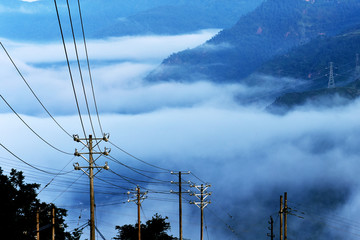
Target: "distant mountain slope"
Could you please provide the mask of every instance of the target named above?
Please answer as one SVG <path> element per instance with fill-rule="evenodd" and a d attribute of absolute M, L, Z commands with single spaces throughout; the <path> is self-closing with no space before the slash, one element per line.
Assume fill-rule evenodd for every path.
<path fill-rule="evenodd" d="M 333 107 L 342 106 L 349 104 L 354 100 L 360 97 L 360 93 L 358 89 L 347 87 L 338 87 L 336 88 L 329 88 L 317 90 L 303 92 L 299 92 L 287 93 L 277 98 L 271 105 L 267 107 L 267 110 L 272 113 L 279 114 L 284 114 L 292 110 L 303 106 L 307 107 L 310 106 L 313 108 L 329 108 Z"/>
<path fill-rule="evenodd" d="M 232 0 L 203 0 L 201 1 L 182 1 L 184 5 L 174 4 L 161 6 L 137 13 L 128 17 L 115 19 L 113 23 L 100 31 L 98 35 L 105 36 L 138 35 L 141 34 L 178 34 L 185 33 L 207 28 L 226 28 L 232 26 L 238 19 L 242 15 L 252 10 L 264 0 L 254 0 L 250 1 L 240 0 L 236 1 Z"/>
<path fill-rule="evenodd" d="M 155 34 L 172 34 L 185 33 L 191 31 L 197 31 L 206 28 L 224 28 L 233 25 L 240 16 L 255 8 L 262 0 L 147 0 L 82 0 L 81 3 L 85 29 L 88 37 L 95 38 L 100 38 L 112 36 Z M 5 1 L 0 3 L 0 37 L 16 40 L 41 40 L 45 41 L 57 39 L 59 36 L 56 13 L 53 1 L 24 2 L 20 1 Z M 66 1 L 61 1 L 57 1 L 64 29 L 66 30 L 69 24 Z M 75 29 L 79 34 L 80 32 L 77 1 L 69 1 Z"/>
<path fill-rule="evenodd" d="M 313 89 L 326 87 L 328 79 L 329 69 L 329 63 L 333 61 L 334 67 L 335 81 L 337 86 L 342 86 L 354 77 L 356 62 L 356 54 L 360 52 L 360 26 L 357 27 L 332 37 L 323 37 L 315 39 L 307 44 L 291 51 L 284 55 L 278 56 L 267 62 L 258 69 L 258 72 L 274 76 L 289 77 L 301 79 L 306 79 L 309 83 L 308 87 Z"/>
<path fill-rule="evenodd" d="M 171 80 L 184 81 L 192 81 L 201 78 L 206 78 L 216 82 L 226 82 L 237 81 L 249 75 L 272 57 L 286 53 L 290 49 L 302 45 L 319 36 L 331 36 L 360 23 L 360 0 L 318 0 L 314 1 L 298 0 L 267 0 L 252 12 L 240 18 L 236 25 L 221 32 L 212 39 L 197 48 L 176 53 L 165 59 L 159 68 L 154 71 L 146 78 L 150 81 L 167 81 Z"/>

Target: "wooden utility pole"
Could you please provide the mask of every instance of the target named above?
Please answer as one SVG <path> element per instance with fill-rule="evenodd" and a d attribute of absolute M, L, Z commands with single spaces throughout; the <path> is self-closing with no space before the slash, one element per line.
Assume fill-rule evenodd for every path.
<path fill-rule="evenodd" d="M 40 218 L 39 216 L 40 212 L 40 208 L 38 208 L 36 214 L 36 239 L 39 240 L 40 240 Z"/>
<path fill-rule="evenodd" d="M 270 216 L 270 221 L 268 222 L 270 225 L 270 227 L 268 228 L 270 231 L 270 235 L 268 232 L 267 236 L 271 238 L 271 240 L 274 240 L 275 234 L 274 236 L 273 230 L 273 226 L 274 222 L 272 216 Z"/>
<path fill-rule="evenodd" d="M 89 138 L 85 138 L 81 139 L 78 135 L 73 135 L 74 141 L 82 143 L 89 151 L 85 153 L 80 153 L 75 150 L 74 156 L 80 156 L 88 162 L 89 166 L 79 166 L 79 162 L 74 164 L 74 170 L 81 170 L 89 177 L 90 183 L 90 240 L 95 240 L 95 212 L 94 189 L 94 176 L 98 173 L 103 169 L 108 170 L 109 168 L 107 162 L 105 162 L 105 166 L 94 166 L 95 162 L 93 156 L 95 154 L 108 156 L 110 152 L 105 148 L 105 152 L 94 152 L 94 147 L 98 145 L 102 141 L 108 142 L 108 135 L 104 134 L 103 138 L 93 138 L 92 135 L 89 135 Z M 88 159 L 83 156 L 84 155 L 88 155 Z M 94 175 L 94 169 L 97 169 L 97 171 Z M 96 144 L 94 146 L 93 141 L 96 141 Z M 86 169 L 89 171 L 82 170 Z"/>
<path fill-rule="evenodd" d="M 203 240 L 203 208 L 201 208 L 201 238 L 199 239 Z M 204 201 L 204 197 L 203 194 L 201 194 L 200 199 L 201 203 L 202 202 Z M 200 189 L 201 193 L 203 193 L 203 188 L 204 190 L 203 184 L 201 184 L 201 188 Z"/>
<path fill-rule="evenodd" d="M 183 240 L 182 222 L 182 174 L 190 174 L 190 172 L 183 172 L 179 171 L 178 173 L 172 172 L 170 173 L 173 174 L 178 174 L 178 178 L 179 178 L 178 182 L 175 182 L 171 181 L 172 184 L 178 184 L 179 188 L 178 192 L 170 191 L 173 193 L 178 193 L 179 195 L 179 240 Z M 186 193 L 188 193 L 187 191 Z"/>
<path fill-rule="evenodd" d="M 55 240 L 55 206 L 52 206 L 52 240 Z"/>
<path fill-rule="evenodd" d="M 181 186 L 182 182 L 181 175 L 181 171 L 179 171 L 179 234 L 180 240 L 184 239 L 183 238 L 182 233 L 182 195 L 181 197 L 182 192 L 182 188 Z"/>
<path fill-rule="evenodd" d="M 95 240 L 95 211 L 94 192 L 94 178 L 93 169 L 94 165 L 93 158 L 93 150 L 92 135 L 89 135 L 89 143 L 88 147 L 89 151 L 89 170 L 90 190 L 90 240 Z"/>
<path fill-rule="evenodd" d="M 287 240 L 287 192 L 285 192 L 284 195 L 284 211 L 283 209 L 284 217 L 284 240 Z"/>
<path fill-rule="evenodd" d="M 137 200 L 138 216 L 138 240 L 141 240 L 141 226 L 140 211 L 141 207 L 140 196 L 140 189 L 141 188 L 137 187 Z"/>
<path fill-rule="evenodd" d="M 201 194 L 195 194 L 193 193 L 189 195 L 195 196 L 201 201 L 199 202 L 189 202 L 198 206 L 201 210 L 201 223 L 200 236 L 200 240 L 203 240 L 203 211 L 206 206 L 212 202 L 208 201 L 205 201 L 205 199 L 212 194 L 205 191 L 212 185 L 205 185 L 205 187 L 202 183 L 200 186 L 192 185 L 190 185 L 190 187 L 194 187 L 201 192 L 199 193 Z"/>
<path fill-rule="evenodd" d="M 283 197 L 281 194 L 280 199 L 280 212 L 279 210 L 280 218 L 280 240 L 283 240 Z"/>
<path fill-rule="evenodd" d="M 135 190 L 137 192 L 130 192 L 129 190 L 128 195 L 130 195 L 132 193 L 136 195 L 136 198 L 134 199 L 128 199 L 128 202 L 135 202 L 137 205 L 138 224 L 138 240 L 141 240 L 141 221 L 140 217 L 141 203 L 146 197 L 144 196 L 148 193 L 146 192 L 141 193 L 140 188 L 138 185 Z"/>

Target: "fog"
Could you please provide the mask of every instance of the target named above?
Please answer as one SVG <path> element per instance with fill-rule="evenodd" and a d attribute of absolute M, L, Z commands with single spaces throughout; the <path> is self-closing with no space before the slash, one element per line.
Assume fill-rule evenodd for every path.
<path fill-rule="evenodd" d="M 196 184 L 211 183 L 211 204 L 205 208 L 206 227 L 205 238 L 214 239 L 265 239 L 270 215 L 275 219 L 275 233 L 278 237 L 278 226 L 279 196 L 288 191 L 289 206 L 294 214 L 305 218 L 289 215 L 289 237 L 300 239 L 356 239 L 360 231 L 356 224 L 360 200 L 359 186 L 356 180 L 359 149 L 360 117 L 360 102 L 356 101 L 344 107 L 318 109 L 309 105 L 280 116 L 271 114 L 263 109 L 272 101 L 267 99 L 258 104 L 248 104 L 238 99 L 259 99 L 279 90 L 261 82 L 252 86 L 239 84 L 214 84 L 202 79 L 191 83 L 165 82 L 149 83 L 142 79 L 159 64 L 163 58 L 178 50 L 196 46 L 209 36 L 209 32 L 204 31 L 195 35 L 126 38 L 91 41 L 89 45 L 95 89 L 103 131 L 110 134 L 110 141 L 138 158 L 167 170 L 180 171 L 191 171 L 194 175 L 185 175 L 184 179 Z M 68 136 L 49 118 L 36 101 L 11 65 L 3 52 L 0 56 L 2 94 L 30 127 L 51 144 L 71 154 L 67 156 L 53 149 L 33 134 L 11 111 L 3 102 L 0 106 L 0 142 L 15 154 L 27 162 L 56 173 L 64 168 L 63 172 L 71 171 L 73 163 L 85 164 L 85 160 L 71 156 L 75 149 L 82 150 L 82 145 L 75 142 Z M 99 159 L 97 163 L 102 166 L 107 160 L 112 171 L 130 178 L 129 182 L 108 171 L 103 171 L 97 175 L 96 184 L 97 224 L 108 240 L 116 235 L 114 225 L 133 224 L 136 220 L 136 204 L 126 203 L 128 190 L 135 187 L 134 182 L 150 192 L 142 204 L 144 221 L 156 213 L 169 217 L 172 227 L 171 235 L 178 236 L 177 195 L 153 193 L 177 190 L 177 186 L 167 182 L 178 179 L 167 171 L 149 166 L 125 154 L 110 143 L 102 143 L 100 148 L 111 147 L 111 156 L 123 163 L 141 170 L 151 171 L 141 175 L 106 158 Z M 61 45 L 52 43 L 44 45 L 12 42 L 5 39 L 3 42 L 33 89 L 62 126 L 71 134 L 83 136 L 66 67 L 61 56 Z M 70 230 L 88 221 L 88 211 L 87 177 L 78 170 L 63 176 L 57 176 L 39 195 L 40 199 L 70 210 L 68 220 Z M 0 165 L 7 171 L 12 167 L 25 171 L 26 180 L 40 182 L 42 188 L 55 176 L 39 173 L 25 165 L 4 149 L 0 149 Z M 195 239 L 199 238 L 200 211 L 195 205 L 189 205 L 184 199 L 184 238 Z M 91 133 L 85 103 L 81 99 L 80 104 L 87 135 Z M 96 136 L 101 136 L 93 104 L 89 100 Z M 140 51 L 138 46 L 144 46 L 142 41 L 156 43 L 149 49 Z M 276 79 L 285 86 L 291 85 L 295 79 Z M 266 83 L 275 79 L 267 76 L 256 76 Z M 79 79 L 76 79 L 76 89 L 82 99 Z M 189 196 L 185 196 L 185 200 L 196 200 Z M 84 237 L 88 236 L 88 229 L 84 229 Z M 91 100 L 88 80 L 86 86 Z M 111 51 L 109 46 L 113 46 L 118 51 Z M 119 188 L 109 183 L 123 187 Z"/>

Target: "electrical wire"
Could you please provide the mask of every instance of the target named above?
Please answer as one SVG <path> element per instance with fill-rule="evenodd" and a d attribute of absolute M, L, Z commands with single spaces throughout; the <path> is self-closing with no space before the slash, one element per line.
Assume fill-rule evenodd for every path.
<path fill-rule="evenodd" d="M 123 149 L 113 143 L 114 142 L 108 141 L 109 143 L 124 153 L 133 158 L 136 160 L 137 160 L 152 167 L 162 170 L 169 172 L 171 172 L 171 170 L 157 166 L 149 163 L 141 159 L 136 157 Z"/>
<path fill-rule="evenodd" d="M 54 181 L 57 176 L 59 176 L 62 171 L 74 160 L 75 156 L 59 171 L 59 173 L 54 176 L 41 190 L 37 193 L 37 196 L 46 188 Z"/>
<path fill-rule="evenodd" d="M 206 218 L 204 214 L 204 217 L 205 228 L 207 235 L 207 239 L 210 240 L 209 237 L 208 228 L 207 227 Z"/>
<path fill-rule="evenodd" d="M 206 182 L 202 180 L 198 177 L 192 172 L 189 173 L 194 176 L 194 177 L 200 181 L 205 184 Z"/>
<path fill-rule="evenodd" d="M 75 180 L 64 190 L 50 203 L 53 203 L 61 196 L 66 192 L 67 192 L 70 187 L 82 177 L 85 173 L 83 173 Z"/>
<path fill-rule="evenodd" d="M 114 161 L 123 166 L 140 175 L 148 178 L 151 179 L 155 180 L 159 182 L 168 182 L 170 181 L 166 181 L 158 179 L 152 177 L 142 173 L 127 165 L 122 163 L 115 158 L 109 155 L 107 158 L 110 160 Z"/>
<path fill-rule="evenodd" d="M 66 46 L 63 32 L 60 18 L 58 8 L 56 1 L 57 0 L 54 0 L 55 7 L 58 21 L 58 24 L 60 29 L 62 41 L 63 46 L 66 58 L 68 69 L 71 81 L 73 92 L 75 99 L 76 104 L 78 112 L 78 116 L 79 116 L 83 132 L 85 137 L 87 136 L 85 130 L 84 124 L 82 118 L 78 101 L 76 92 L 73 78 L 70 65 L 69 59 Z"/>
<path fill-rule="evenodd" d="M 97 116 L 98 122 L 102 136 L 104 134 L 100 119 L 97 104 L 93 83 L 91 71 L 90 64 L 89 60 L 87 47 L 85 34 L 83 20 L 81 10 L 80 0 L 78 0 L 78 5 L 80 20 L 82 31 L 83 38 L 84 42 L 84 46 L 85 50 L 87 63 L 89 76 L 91 85 L 92 92 L 94 103 L 95 108 Z"/>
<path fill-rule="evenodd" d="M 32 168 L 44 173 L 52 175 L 64 175 L 69 173 L 73 171 L 71 171 L 66 173 L 62 173 L 62 174 L 50 172 L 39 168 L 25 161 L 16 155 L 2 144 L 1 142 L 0 145 L 3 148 L 13 156 L 20 161 Z"/>
<path fill-rule="evenodd" d="M 77 46 L 76 39 L 74 31 L 70 8 L 68 0 L 66 0 L 70 23 L 72 35 L 75 51 L 77 62 L 79 72 L 82 86 L 84 96 L 87 110 L 90 123 L 93 133 L 96 139 L 96 136 L 89 108 L 89 106 L 86 93 L 83 77 L 80 63 L 78 51 Z"/>
<path fill-rule="evenodd" d="M 6 104 L 12 111 L 26 126 L 40 139 L 45 143 L 54 149 L 62 153 L 69 155 L 73 155 L 73 154 L 66 152 L 58 148 L 51 144 L 43 138 L 28 125 L 20 116 L 11 106 L 5 99 L 1 94 L 0 96 L 2 99 Z"/>
<path fill-rule="evenodd" d="M 116 187 L 119 188 L 123 189 L 128 191 L 130 189 L 122 186 L 120 186 L 115 184 L 108 181 L 104 180 L 103 179 L 96 176 L 93 176 L 96 178 L 101 181 Z"/>
<path fill-rule="evenodd" d="M 15 63 L 6 49 L 2 43 L 1 41 L 0 44 L 2 47 L 4 51 L 15 68 L 20 76 L 23 80 L 26 85 L 37 100 L 42 107 L 51 118 L 68 136 L 72 138 L 72 136 L 60 125 L 50 113 L 38 97 L 33 90 L 24 77 Z"/>

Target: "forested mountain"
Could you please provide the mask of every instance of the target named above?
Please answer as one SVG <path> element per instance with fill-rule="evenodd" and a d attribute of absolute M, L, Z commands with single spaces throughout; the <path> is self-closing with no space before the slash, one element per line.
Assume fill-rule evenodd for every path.
<path fill-rule="evenodd" d="M 258 72 L 274 76 L 285 77 L 290 77 L 298 79 L 306 79 L 308 83 L 307 85 L 308 89 L 320 89 L 327 86 L 329 71 L 329 63 L 333 61 L 335 82 L 337 86 L 343 86 L 350 81 L 354 80 L 355 76 L 356 57 L 360 50 L 360 26 L 356 27 L 332 37 L 319 37 L 306 44 L 291 51 L 284 55 L 278 56 L 272 59 L 259 68 Z"/>
<path fill-rule="evenodd" d="M 304 107 L 311 106 L 319 109 L 324 108 L 340 107 L 349 104 L 354 100 L 360 97 L 360 93 L 358 89 L 351 87 L 337 87 L 335 88 L 328 88 L 308 91 L 300 92 L 290 92 L 278 97 L 273 103 L 266 108 L 269 112 L 277 114 L 284 114 L 294 109 Z"/>
<path fill-rule="evenodd" d="M 262 64 L 275 56 L 285 54 L 291 49 L 303 45 L 320 36 L 333 36 L 360 23 L 360 1 L 356 0 L 267 0 L 252 12 L 244 16 L 231 28 L 224 30 L 213 38 L 197 48 L 176 53 L 164 60 L 160 67 L 151 73 L 147 79 L 151 81 L 161 80 L 165 81 L 172 80 L 191 81 L 205 78 L 217 82 L 229 82 L 238 81 L 257 70 Z"/>
<path fill-rule="evenodd" d="M 81 0 L 81 4 L 86 33 L 90 38 L 100 38 L 112 36 L 155 34 L 171 34 L 186 33 L 192 31 L 197 31 L 206 28 L 223 28 L 228 27 L 234 24 L 240 16 L 252 10 L 264 0 L 181 0 L 177 1 L 169 0 L 121 0 L 123 1 L 111 0 L 104 1 L 98 0 Z M 34 2 L 12 1 L 0 2 L 0 37 L 16 40 L 39 40 L 46 41 L 59 38 L 59 33 L 54 1 L 38 1 Z M 63 19 L 63 24 L 70 24 L 67 19 L 68 13 L 66 1 L 57 1 L 58 6 L 61 19 Z M 69 1 L 71 12 L 73 18 L 74 26 L 79 26 L 79 22 L 77 1 Z M 75 31 L 81 31 L 77 27 Z"/>

